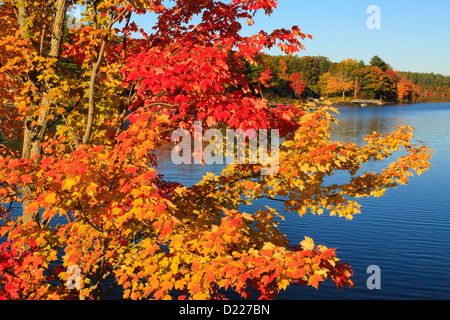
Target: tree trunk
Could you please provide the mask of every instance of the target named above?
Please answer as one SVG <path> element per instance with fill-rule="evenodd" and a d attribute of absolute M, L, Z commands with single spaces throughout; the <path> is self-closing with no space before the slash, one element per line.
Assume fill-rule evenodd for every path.
<path fill-rule="evenodd" d="M 41 144 L 44 140 L 48 127 L 48 119 L 47 117 L 49 113 L 48 108 L 52 102 L 46 95 L 52 90 L 52 83 L 44 82 L 44 92 L 39 106 L 37 106 L 40 110 L 39 116 L 35 119 L 31 116 L 26 116 L 24 126 L 24 139 L 22 153 L 22 158 L 31 159 L 36 157 L 36 164 L 39 162 L 42 155 L 42 148 Z M 58 0 L 55 6 L 56 10 L 51 35 L 51 42 L 49 54 L 49 58 L 59 58 L 60 54 L 60 50 L 64 29 L 64 24 L 66 12 L 66 6 L 67 0 Z M 28 213 L 28 207 L 30 202 L 30 198 L 32 190 L 30 187 L 25 187 L 23 191 L 24 200 L 22 204 L 23 216 L 23 223 L 25 224 L 31 221 L 39 222 L 39 216 L 36 214 Z M 27 14 L 26 7 L 18 6 L 18 19 L 19 28 L 23 30 L 27 28 L 26 22 L 27 18 Z M 36 82 L 36 75 L 29 74 L 29 81 Z M 36 125 L 32 127 L 30 125 L 33 120 L 36 120 Z M 56 70 L 56 64 L 52 67 Z"/>

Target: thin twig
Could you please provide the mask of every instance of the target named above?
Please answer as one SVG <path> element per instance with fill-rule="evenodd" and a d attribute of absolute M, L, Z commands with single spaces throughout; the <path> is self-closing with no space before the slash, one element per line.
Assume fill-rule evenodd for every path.
<path fill-rule="evenodd" d="M 65 114 L 61 114 L 62 118 L 63 118 L 67 128 L 71 136 L 73 141 L 75 144 L 76 149 L 80 148 L 79 147 L 79 144 L 72 131 L 69 126 L 65 116 L 63 115 Z M 72 149 L 73 151 L 73 148 Z"/>
<path fill-rule="evenodd" d="M 84 209 L 81 204 L 79 199 L 77 199 L 79 206 L 83 215 L 85 221 L 93 228 L 99 232 L 103 232 L 102 230 L 95 226 L 90 222 Z"/>
<path fill-rule="evenodd" d="M 44 24 L 41 34 L 41 38 L 40 45 L 39 53 L 42 57 L 43 52 L 44 42 L 45 39 L 46 25 Z"/>

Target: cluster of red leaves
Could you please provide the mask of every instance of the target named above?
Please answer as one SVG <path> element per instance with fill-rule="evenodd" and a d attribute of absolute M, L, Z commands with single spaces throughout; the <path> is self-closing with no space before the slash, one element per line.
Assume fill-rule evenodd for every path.
<path fill-rule="evenodd" d="M 9 249 L 9 244 L 6 242 L 0 245 L 0 300 L 19 299 L 19 289 L 20 285 L 18 280 L 16 276 L 17 271 L 21 266 L 21 259 L 18 259 L 18 253 L 14 250 Z"/>
<path fill-rule="evenodd" d="M 332 279 L 338 289 L 342 290 L 346 287 L 351 288 L 356 286 L 354 282 L 351 278 L 353 276 L 353 272 L 350 265 L 339 260 L 338 261 L 334 261 L 333 266 L 327 259 L 331 256 L 335 256 L 335 249 L 329 249 L 321 254 L 316 248 L 314 253 L 317 254 L 321 257 L 320 267 L 329 270 L 328 277 Z M 289 248 L 294 252 L 304 250 L 299 246 L 293 246 Z M 293 283 L 300 285 L 306 285 L 305 281 L 299 280 Z"/>
<path fill-rule="evenodd" d="M 20 253 L 10 240 L 0 244 L 0 300 L 6 300 L 19 299 L 22 291 L 26 284 L 20 279 L 19 274 L 23 272 L 24 264 L 24 259 L 38 249 L 34 240 L 29 242 L 28 249 L 21 252 Z"/>
<path fill-rule="evenodd" d="M 294 91 L 297 96 L 299 96 L 302 94 L 306 87 L 306 83 L 301 79 L 302 75 L 300 75 L 302 74 L 297 72 L 290 75 L 291 87 Z"/>

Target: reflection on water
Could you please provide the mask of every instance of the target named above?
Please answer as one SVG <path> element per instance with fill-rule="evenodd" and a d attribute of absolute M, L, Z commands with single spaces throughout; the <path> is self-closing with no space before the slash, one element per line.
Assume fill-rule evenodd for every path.
<path fill-rule="evenodd" d="M 339 121 L 337 125 L 333 124 L 332 128 L 333 138 L 341 140 L 349 140 L 360 145 L 364 144 L 363 137 L 375 131 L 380 133 L 392 131 L 392 127 L 407 123 L 407 120 L 405 114 L 394 112 L 388 114 L 387 109 L 392 109 L 392 106 L 373 106 L 363 109 L 359 107 L 351 106 L 342 106 L 338 109 L 340 114 L 337 117 Z M 401 108 L 403 106 L 395 106 Z"/>

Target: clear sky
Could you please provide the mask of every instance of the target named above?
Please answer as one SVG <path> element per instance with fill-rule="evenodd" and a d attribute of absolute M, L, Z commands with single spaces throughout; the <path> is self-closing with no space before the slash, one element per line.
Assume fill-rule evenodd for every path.
<path fill-rule="evenodd" d="M 426 1 L 410 0 L 278 0 L 278 7 L 270 17 L 265 16 L 263 12 L 255 17 L 255 26 L 249 27 L 245 25 L 243 30 L 244 34 L 256 33 L 262 29 L 268 32 L 280 28 L 289 28 L 295 25 L 299 26 L 302 32 L 313 35 L 313 40 L 306 38 L 303 42 L 307 51 L 301 51 L 296 55 L 325 56 L 335 63 L 348 58 L 363 60 L 367 65 L 374 55 L 378 55 L 397 71 L 432 72 L 450 76 L 450 0 L 430 0 Z M 369 29 L 366 24 L 374 12 L 367 13 L 367 8 L 373 4 L 380 8 L 380 29 Z M 149 32 L 151 25 L 152 19 L 140 17 L 135 22 Z M 272 54 L 282 53 L 276 49 L 268 52 Z"/>
<path fill-rule="evenodd" d="M 339 1 L 325 0 L 279 0 L 277 10 L 269 17 L 258 15 L 255 20 L 256 26 L 252 27 L 253 32 L 261 28 L 267 31 L 282 27 L 287 28 L 297 24 L 302 32 L 313 35 L 313 40 L 306 38 L 303 42 L 307 51 L 302 51 L 297 55 L 325 56 L 336 62 L 349 58 L 361 60 L 368 64 L 374 55 L 378 55 L 395 69 L 401 71 L 430 72 L 439 73 L 450 76 L 450 0 L 430 0 L 426 1 L 410 0 L 343 0 Z M 373 13 L 367 13 L 367 8 L 372 5 L 377 5 L 380 10 L 380 29 L 368 29 L 367 22 Z M 279 54 L 278 50 L 271 50 L 271 54 Z"/>

